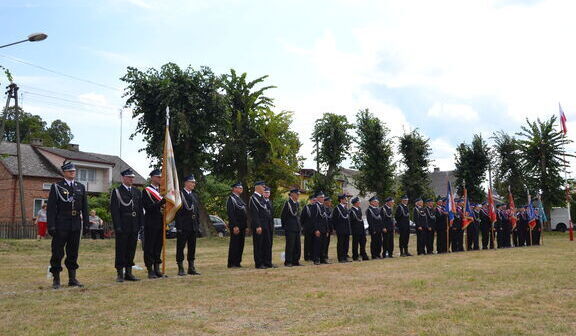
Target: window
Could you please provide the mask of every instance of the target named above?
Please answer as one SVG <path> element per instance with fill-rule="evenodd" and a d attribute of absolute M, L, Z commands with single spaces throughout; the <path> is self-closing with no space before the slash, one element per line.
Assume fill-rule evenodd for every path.
<path fill-rule="evenodd" d="M 78 181 L 85 182 L 95 182 L 96 178 L 96 173 L 95 169 L 85 168 L 79 168 L 77 172 L 77 177 Z"/>
<path fill-rule="evenodd" d="M 52 183 L 43 183 L 42 188 L 44 190 L 50 190 L 52 185 Z"/>
<path fill-rule="evenodd" d="M 40 209 L 41 209 L 42 205 L 43 204 L 47 202 L 47 199 L 34 199 L 33 210 L 33 217 L 36 217 L 37 214 Z"/>

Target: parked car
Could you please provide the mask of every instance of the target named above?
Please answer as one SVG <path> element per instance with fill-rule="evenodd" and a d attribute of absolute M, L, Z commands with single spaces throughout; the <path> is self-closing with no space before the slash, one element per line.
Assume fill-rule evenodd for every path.
<path fill-rule="evenodd" d="M 564 233 L 569 227 L 570 220 L 568 210 L 566 207 L 554 207 L 551 209 L 550 220 L 551 230 L 559 231 Z"/>
<path fill-rule="evenodd" d="M 216 232 L 219 237 L 223 237 L 227 235 L 228 233 L 227 225 L 224 220 L 217 216 L 213 215 L 209 215 L 209 217 Z"/>
<path fill-rule="evenodd" d="M 276 235 L 283 236 L 285 235 L 285 233 L 284 229 L 281 224 L 281 219 L 279 218 L 275 218 L 273 219 L 274 223 L 274 232 Z"/>
<path fill-rule="evenodd" d="M 172 239 L 176 238 L 177 232 L 175 225 L 175 224 L 174 220 L 173 222 L 169 223 L 166 232 L 166 238 L 168 239 Z"/>

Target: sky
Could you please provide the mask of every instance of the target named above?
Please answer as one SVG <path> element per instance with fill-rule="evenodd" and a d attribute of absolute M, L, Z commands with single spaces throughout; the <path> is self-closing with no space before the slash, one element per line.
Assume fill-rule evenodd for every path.
<path fill-rule="evenodd" d="M 307 158 L 303 167 L 313 168 L 311 134 L 314 122 L 325 112 L 346 114 L 352 122 L 358 110 L 367 108 L 386 123 L 394 138 L 415 128 L 431 140 L 433 165 L 444 170 L 453 169 L 455 148 L 462 142 L 470 142 L 474 134 L 481 134 L 488 142 L 495 131 L 518 132 L 526 119 L 545 118 L 558 114 L 558 103 L 562 105 L 568 119 L 568 137 L 573 138 L 576 131 L 576 48 L 574 42 L 576 2 L 548 0 L 422 1 L 321 0 L 293 1 L 103 0 L 83 1 L 61 0 L 1 0 L 0 21 L 3 25 L 0 45 L 24 39 L 30 33 L 43 32 L 49 35 L 45 41 L 21 44 L 0 49 L 0 64 L 10 69 L 20 89 L 23 108 L 49 122 L 60 118 L 68 123 L 81 150 L 119 155 L 122 138 L 122 158 L 143 175 L 148 175 L 150 161 L 140 149 L 144 147 L 141 136 L 130 137 L 137 127 L 122 96 L 124 85 L 120 80 L 129 65 L 144 70 L 172 62 L 184 67 L 210 66 L 215 73 L 227 73 L 231 68 L 248 74 L 249 79 L 269 75 L 265 84 L 277 86 L 267 94 L 274 98 L 277 111 L 294 111 L 294 128 L 303 144 L 300 154 Z M 0 76 L 0 85 L 5 86 L 6 78 Z M 567 149 L 574 153 L 576 144 Z"/>

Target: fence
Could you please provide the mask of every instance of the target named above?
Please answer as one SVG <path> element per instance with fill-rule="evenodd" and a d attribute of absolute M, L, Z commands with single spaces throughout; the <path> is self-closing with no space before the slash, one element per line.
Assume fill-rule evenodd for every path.
<path fill-rule="evenodd" d="M 17 223 L 11 222 L 0 222 L 0 239 L 31 239 L 36 238 L 37 234 L 37 225 L 32 222 L 26 223 L 25 224 L 18 222 Z"/>

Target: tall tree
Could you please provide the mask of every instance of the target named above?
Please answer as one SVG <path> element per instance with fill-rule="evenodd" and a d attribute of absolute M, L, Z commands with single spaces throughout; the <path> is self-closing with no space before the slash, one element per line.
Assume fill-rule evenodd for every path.
<path fill-rule="evenodd" d="M 521 162 L 524 173 L 527 178 L 530 189 L 534 191 L 541 190 L 543 203 L 549 219 L 551 206 L 561 206 L 565 204 L 565 194 L 563 191 L 565 182 L 561 175 L 562 171 L 566 166 L 567 162 L 564 157 L 574 157 L 574 155 L 565 153 L 564 146 L 572 142 L 562 136 L 562 132 L 556 129 L 556 116 L 553 116 L 547 120 L 543 121 L 539 119 L 533 122 L 526 118 L 526 125 L 522 126 L 521 132 L 517 133 L 519 138 L 518 143 L 521 156 Z"/>
<path fill-rule="evenodd" d="M 356 145 L 357 149 L 353 157 L 354 167 L 360 171 L 355 178 L 356 186 L 363 195 L 369 192 L 375 192 L 379 197 L 383 198 L 393 195 L 394 187 L 394 179 L 395 165 L 393 161 L 393 155 L 391 141 L 389 137 L 389 130 L 384 123 L 371 113 L 367 108 L 359 111 L 356 116 Z"/>
<path fill-rule="evenodd" d="M 455 157 L 455 174 L 458 193 L 463 194 L 463 185 L 465 183 L 469 199 L 476 201 L 480 201 L 484 199 L 486 194 L 482 186 L 486 179 L 486 173 L 490 162 L 489 155 L 489 148 L 480 135 L 474 135 L 471 145 L 462 143 L 457 147 Z"/>
<path fill-rule="evenodd" d="M 49 136 L 53 142 L 53 146 L 57 147 L 64 148 L 69 145 L 72 139 L 73 139 L 73 135 L 69 126 L 64 122 L 59 119 L 53 121 L 46 131 Z"/>
<path fill-rule="evenodd" d="M 500 131 L 495 133 L 492 137 L 495 143 L 493 147 L 496 161 L 494 179 L 494 190 L 501 196 L 506 197 L 509 187 L 515 198 L 522 203 L 527 202 L 525 185 L 527 182 L 524 178 L 521 165 L 521 155 L 518 144 L 517 139 L 513 136 Z"/>
<path fill-rule="evenodd" d="M 324 172 L 319 171 L 313 176 L 312 184 L 314 191 L 323 191 L 331 194 L 336 191 L 335 177 L 339 172 L 341 163 L 349 156 L 352 137 L 350 134 L 350 130 L 354 129 L 354 125 L 349 123 L 345 115 L 339 115 L 331 113 L 324 113 L 322 118 L 316 120 L 311 140 L 316 142 L 317 146 L 315 152 L 318 165 L 320 169 L 324 168 Z"/>
<path fill-rule="evenodd" d="M 237 75 L 236 71 L 232 69 L 229 74 L 222 76 L 223 87 L 225 94 L 226 115 L 224 132 L 220 134 L 221 147 L 215 165 L 215 173 L 229 179 L 237 179 L 245 185 L 251 185 L 254 180 L 250 170 L 250 158 L 254 148 L 254 144 L 258 141 L 259 136 L 256 124 L 258 117 L 273 106 L 273 100 L 263 94 L 275 86 L 267 86 L 256 88 L 269 76 L 263 76 L 251 81 L 246 81 L 247 74 Z M 248 198 L 248 188 L 245 188 L 242 196 L 246 201 Z"/>
<path fill-rule="evenodd" d="M 19 106 L 20 140 L 23 143 L 30 143 L 32 139 L 39 139 L 43 141 L 44 146 L 52 147 L 67 148 L 73 138 L 73 135 L 69 126 L 64 122 L 58 119 L 53 121 L 48 128 L 47 123 L 38 115 L 31 114 L 24 111 Z M 14 117 L 15 113 L 14 107 L 9 107 L 4 130 L 3 140 L 11 142 L 16 142 L 16 126 Z"/>
<path fill-rule="evenodd" d="M 400 137 L 398 149 L 402 156 L 402 161 L 404 169 L 400 179 L 401 185 L 404 192 L 412 201 L 417 198 L 428 195 L 432 197 L 432 192 L 430 188 L 430 181 L 428 175 L 428 167 L 430 163 L 431 148 L 429 143 L 429 139 L 425 138 L 416 129 L 409 133 L 406 133 Z"/>

